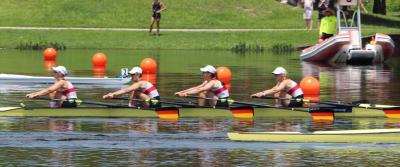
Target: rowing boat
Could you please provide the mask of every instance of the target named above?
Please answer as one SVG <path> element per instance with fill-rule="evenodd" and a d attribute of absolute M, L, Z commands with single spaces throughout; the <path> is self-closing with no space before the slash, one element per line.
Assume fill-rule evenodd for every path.
<path fill-rule="evenodd" d="M 280 131 L 274 132 L 231 132 L 227 133 L 230 140 L 237 141 L 249 141 L 278 142 L 293 142 L 306 143 L 310 142 L 327 143 L 400 143 L 400 129 L 369 129 L 367 130 L 352 130 L 330 131 L 318 131 L 305 133 L 299 132 L 284 132 Z"/>
<path fill-rule="evenodd" d="M 63 108 L 44 108 L 26 109 L 19 107 L 0 107 L 0 117 L 160 117 L 164 114 L 168 115 L 172 118 L 187 117 L 228 117 L 245 118 L 262 117 L 275 118 L 298 117 L 310 117 L 310 113 L 304 108 L 296 108 L 291 110 L 287 108 L 264 108 L 238 107 L 233 107 L 229 109 L 201 108 L 163 108 L 155 110 L 153 109 L 144 109 L 122 108 L 93 107 Z M 398 113 L 400 110 L 393 110 L 391 115 L 386 114 L 383 110 L 379 109 L 359 108 L 353 107 L 352 112 L 335 112 L 334 117 L 385 117 L 398 118 Z"/>
<path fill-rule="evenodd" d="M 51 84 L 55 82 L 55 80 L 53 77 L 33 76 L 24 75 L 6 74 L 0 74 L 0 83 L 7 83 L 32 84 Z M 107 85 L 112 85 L 116 84 L 120 85 L 128 83 L 132 79 L 124 77 L 112 78 L 99 78 L 79 77 L 67 77 L 65 78 L 75 84 L 86 84 Z"/>

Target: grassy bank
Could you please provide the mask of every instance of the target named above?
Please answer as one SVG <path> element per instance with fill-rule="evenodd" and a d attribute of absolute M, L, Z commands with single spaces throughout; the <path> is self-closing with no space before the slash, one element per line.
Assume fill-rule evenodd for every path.
<path fill-rule="evenodd" d="M 150 7 L 152 0 L 120 0 L 116 1 L 112 0 L 55 0 L 2 0 L 2 5 L 0 5 L 0 26 L 42 26 L 65 27 L 124 27 L 147 28 L 149 23 L 151 14 Z M 303 9 L 282 4 L 275 0 L 237 0 L 233 1 L 219 0 L 161 0 L 166 4 L 167 9 L 162 15 L 162 27 L 165 28 L 303 28 Z M 383 17 L 369 14 L 366 16 L 371 16 L 370 21 L 365 23 L 366 26 L 388 27 L 384 22 L 392 22 L 392 26 L 400 28 L 400 17 L 394 15 L 395 11 L 389 11 L 388 16 Z M 371 12 L 373 3 L 371 1 L 367 6 Z M 395 5 L 398 3 L 388 3 L 388 5 Z M 315 11 L 314 19 L 318 18 Z"/>
<path fill-rule="evenodd" d="M 26 0 L 17 2 L 14 0 L 2 0 L 2 5 L 0 5 L 0 25 L 15 26 L 47 26 L 80 27 L 124 27 L 147 28 L 152 14 L 150 8 L 152 0 L 83 0 Z M 274 0 L 237 0 L 233 1 L 217 0 L 162 0 L 168 9 L 162 15 L 163 28 L 285 28 L 302 27 L 302 11 L 287 5 L 282 5 Z M 279 20 L 276 16 L 280 16 Z"/>
<path fill-rule="evenodd" d="M 109 31 L 89 31 L 67 30 L 63 31 L 23 30 L 0 30 L 0 48 L 14 48 L 22 43 L 40 43 L 44 41 L 64 44 L 68 48 L 124 48 L 147 49 L 230 49 L 240 44 L 244 44 L 269 48 L 277 44 L 286 44 L 296 46 L 301 46 L 313 44 L 317 41 L 318 30 L 310 31 L 238 32 L 209 33 L 199 32 L 162 32 L 162 37 L 152 36 L 145 32 Z M 3 0 L 0 6 L 0 26 L 28 26 L 73 27 L 104 27 L 147 28 L 151 13 L 150 8 L 151 0 L 120 0 L 116 1 L 108 0 L 26 0 L 22 1 L 10 0 Z M 278 29 L 282 28 L 299 29 L 304 27 L 302 15 L 303 9 L 279 3 L 275 0 L 238 0 L 234 1 L 216 0 L 162 0 L 168 7 L 167 11 L 163 13 L 162 28 L 251 28 L 271 28 Z M 400 17 L 391 11 L 387 16 L 363 14 L 363 35 L 371 35 L 377 32 L 386 33 L 400 33 Z M 315 23 L 317 16 L 316 11 L 314 15 Z M 367 7 L 373 7 L 370 2 Z"/>
<path fill-rule="evenodd" d="M 88 31 L 66 30 L 61 31 L 31 30 L 2 30 L 0 33 L 1 38 L 0 43 L 0 48 L 14 48 L 23 41 L 39 42 L 42 41 L 52 41 L 64 43 L 68 48 L 118 48 L 141 49 L 229 49 L 243 42 L 249 45 L 257 45 L 262 46 L 268 49 L 277 44 L 290 44 L 294 46 L 301 46 L 313 44 L 317 41 L 317 31 L 283 31 L 261 32 L 180 32 L 165 32 L 160 36 L 156 36 L 150 35 L 146 32 L 118 31 Z M 399 33 L 399 29 L 385 29 L 389 33 Z M 364 35 L 376 33 L 375 29 L 370 30 L 366 29 Z"/>
<path fill-rule="evenodd" d="M 245 42 L 248 44 L 255 44 L 262 45 L 266 47 L 270 47 L 278 42 L 283 43 L 291 43 L 302 44 L 307 42 L 311 43 L 316 40 L 308 37 L 316 33 L 314 32 L 298 31 L 290 32 L 239 32 L 235 33 L 223 32 L 214 33 L 210 32 L 166 32 L 159 36 L 150 35 L 146 32 L 112 31 L 49 31 L 27 30 L 4 30 L 0 32 L 2 38 L 0 41 L 0 47 L 5 48 L 13 48 L 22 41 L 51 41 L 55 39 L 64 43 L 69 48 L 121 48 L 144 49 L 230 49 L 241 42 Z"/>

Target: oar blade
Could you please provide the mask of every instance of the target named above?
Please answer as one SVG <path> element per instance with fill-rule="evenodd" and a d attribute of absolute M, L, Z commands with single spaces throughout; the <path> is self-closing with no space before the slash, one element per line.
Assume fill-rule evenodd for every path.
<path fill-rule="evenodd" d="M 396 119 L 400 118 L 400 107 L 393 107 L 389 108 L 384 108 L 383 110 L 386 116 L 386 117 L 391 118 L 396 118 Z"/>
<path fill-rule="evenodd" d="M 13 110 L 19 109 L 22 107 L 0 107 L 0 112 L 10 111 Z"/>
<path fill-rule="evenodd" d="M 232 113 L 234 118 L 240 118 L 245 119 L 254 118 L 254 108 L 252 107 L 232 107 L 230 108 L 231 112 Z"/>
<path fill-rule="evenodd" d="M 317 107 L 319 108 L 314 108 L 310 109 L 310 111 L 309 112 L 313 119 L 314 120 L 326 120 L 333 121 L 334 119 L 334 108 L 330 107 Z"/>
<path fill-rule="evenodd" d="M 155 109 L 155 110 L 157 114 L 160 119 L 177 119 L 175 120 L 179 119 L 179 109 L 175 107 L 162 107 L 164 108 L 159 108 Z"/>

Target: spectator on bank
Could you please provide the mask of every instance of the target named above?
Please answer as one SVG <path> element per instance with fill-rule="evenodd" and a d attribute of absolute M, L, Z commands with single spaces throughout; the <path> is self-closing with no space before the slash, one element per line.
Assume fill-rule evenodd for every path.
<path fill-rule="evenodd" d="M 303 18 L 305 21 L 307 31 L 308 30 L 312 30 L 312 23 L 313 7 L 313 0 L 302 0 L 304 8 Z"/>
<path fill-rule="evenodd" d="M 319 28 L 322 18 L 324 17 L 323 12 L 324 10 L 328 8 L 329 2 L 328 0 L 317 0 L 315 1 L 318 11 L 318 26 Z"/>
<path fill-rule="evenodd" d="M 151 18 L 151 21 L 149 33 L 151 34 L 153 29 L 153 26 L 156 21 L 157 25 L 157 35 L 159 35 L 160 29 L 161 12 L 165 10 L 166 10 L 166 6 L 159 0 L 154 0 L 154 2 L 152 4 L 152 9 L 151 7 L 153 14 Z"/>
<path fill-rule="evenodd" d="M 336 18 L 334 10 L 328 8 L 323 11 L 323 13 L 324 17 L 322 18 L 320 27 L 319 36 L 320 34 L 319 42 L 321 42 L 331 37 L 336 33 L 337 25 L 337 18 Z"/>

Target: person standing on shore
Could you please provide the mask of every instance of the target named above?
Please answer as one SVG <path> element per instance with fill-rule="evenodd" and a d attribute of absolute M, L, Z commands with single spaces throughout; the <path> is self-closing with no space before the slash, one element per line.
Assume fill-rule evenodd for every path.
<path fill-rule="evenodd" d="M 303 1 L 304 9 L 303 17 L 305 21 L 306 25 L 306 29 L 308 30 L 312 30 L 312 23 L 313 7 L 313 0 L 301 0 Z"/>
<path fill-rule="evenodd" d="M 151 18 L 151 21 L 149 33 L 151 34 L 153 29 L 153 26 L 156 21 L 157 25 L 157 35 L 159 35 L 160 29 L 161 12 L 165 10 L 166 10 L 166 6 L 159 0 L 154 0 L 154 3 L 153 1 L 151 9 L 153 13 L 153 14 Z"/>

